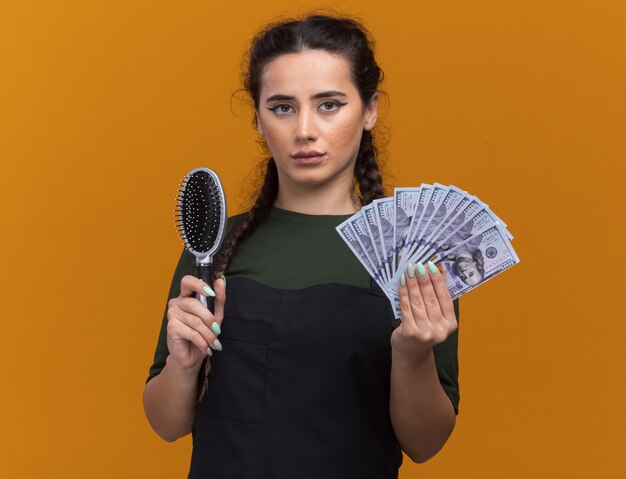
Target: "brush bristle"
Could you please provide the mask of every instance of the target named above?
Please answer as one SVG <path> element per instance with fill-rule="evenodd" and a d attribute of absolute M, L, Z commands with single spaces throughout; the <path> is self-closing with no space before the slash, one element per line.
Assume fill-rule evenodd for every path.
<path fill-rule="evenodd" d="M 192 249 L 198 253 L 205 253 L 211 250 L 218 239 L 223 216 L 221 187 L 207 171 L 200 170 L 191 172 L 183 181 L 177 197 L 176 220 L 179 234 L 188 249 Z"/>

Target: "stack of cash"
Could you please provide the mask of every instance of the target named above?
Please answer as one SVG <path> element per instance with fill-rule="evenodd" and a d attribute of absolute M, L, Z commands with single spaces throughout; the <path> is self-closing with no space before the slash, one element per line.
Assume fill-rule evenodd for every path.
<path fill-rule="evenodd" d="M 452 185 L 448 186 L 436 184 L 423 184 L 419 187 L 395 188 L 393 197 L 375 200 L 338 226 L 337 231 L 390 300 L 396 318 L 400 318 L 398 287 L 401 275 L 409 264 L 431 261 L 442 268 L 451 297 L 455 299 L 521 261 L 510 244 L 513 237 L 506 228 L 506 224 L 476 197 Z"/>

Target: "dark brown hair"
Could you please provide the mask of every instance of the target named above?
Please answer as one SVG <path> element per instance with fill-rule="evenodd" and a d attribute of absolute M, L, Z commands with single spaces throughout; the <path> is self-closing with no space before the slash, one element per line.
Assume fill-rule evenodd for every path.
<path fill-rule="evenodd" d="M 267 64 L 281 55 L 300 52 L 309 49 L 316 49 L 342 55 L 349 63 L 352 80 L 364 105 L 369 104 L 378 89 L 384 75 L 374 57 L 374 42 L 366 28 L 357 20 L 344 16 L 333 16 L 312 14 L 303 18 L 279 21 L 268 25 L 253 38 L 250 49 L 245 58 L 242 81 L 245 90 L 252 100 L 255 110 L 259 108 L 262 73 Z M 214 280 L 225 272 L 231 259 L 241 241 L 251 234 L 269 212 L 276 198 L 278 190 L 278 174 L 274 159 L 270 155 L 263 163 L 264 167 L 261 174 L 264 178 L 256 199 L 250 209 L 231 231 L 225 240 L 222 250 L 215 263 Z M 355 184 L 360 191 L 359 202 L 363 206 L 385 195 L 377 159 L 378 151 L 371 131 L 364 129 L 354 170 Z M 269 153 L 266 142 L 259 140 L 265 152 Z"/>

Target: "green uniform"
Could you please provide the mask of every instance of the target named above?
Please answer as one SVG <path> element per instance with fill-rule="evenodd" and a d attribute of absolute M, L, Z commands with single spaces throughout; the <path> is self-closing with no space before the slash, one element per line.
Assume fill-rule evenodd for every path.
<path fill-rule="evenodd" d="M 241 243 L 230 263 L 225 278 L 245 277 L 274 288 L 283 289 L 301 289 L 320 284 L 337 283 L 369 288 L 372 280 L 370 276 L 336 231 L 335 227 L 352 215 L 307 215 L 288 211 L 273 207 L 269 214 L 246 240 Z M 450 399 L 457 414 L 459 399 L 457 345 L 458 329 L 442 343 L 434 347 L 437 370 L 443 388 Z M 181 278 L 186 275 L 197 275 L 195 257 L 185 249 L 182 253 L 172 280 L 168 300 L 179 295 Z M 157 375 L 163 368 L 168 354 L 166 338 L 167 317 L 164 315 L 153 364 L 147 380 Z M 390 315 L 380 319 L 390 322 L 390 328 L 396 327 L 401 323 Z M 231 229 L 243 215 L 229 218 L 227 228 Z M 458 301 L 453 301 L 458 320 Z"/>

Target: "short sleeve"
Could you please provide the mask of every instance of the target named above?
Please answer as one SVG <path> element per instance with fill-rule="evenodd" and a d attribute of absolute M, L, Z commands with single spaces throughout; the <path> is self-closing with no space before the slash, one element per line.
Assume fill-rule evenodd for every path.
<path fill-rule="evenodd" d="M 180 295 L 180 283 L 182 278 L 186 275 L 190 275 L 197 276 L 197 272 L 195 264 L 195 256 L 184 248 L 183 250 L 174 273 L 165 307 L 153 363 L 150 368 L 148 377 L 146 383 L 161 372 L 165 365 L 169 351 L 167 345 L 167 303 L 171 299 Z"/>
<path fill-rule="evenodd" d="M 456 414 L 458 414 L 458 407 L 460 399 L 458 377 L 458 327 L 445 341 L 433 347 L 434 354 L 439 380 L 445 392 L 450 399 L 454 408 Z M 457 321 L 459 321 L 459 303 L 457 298 L 453 303 Z"/>

